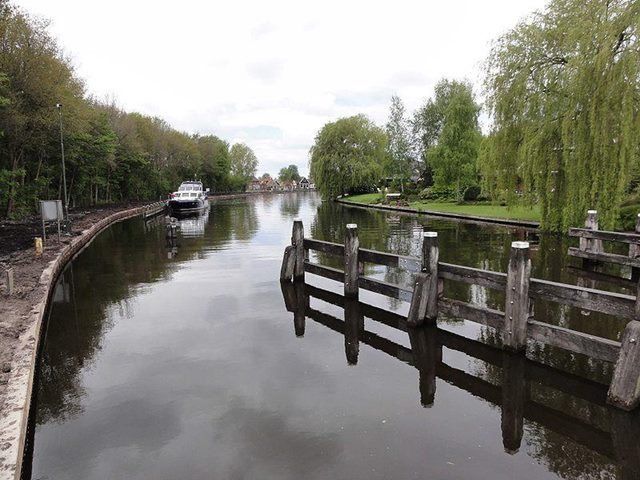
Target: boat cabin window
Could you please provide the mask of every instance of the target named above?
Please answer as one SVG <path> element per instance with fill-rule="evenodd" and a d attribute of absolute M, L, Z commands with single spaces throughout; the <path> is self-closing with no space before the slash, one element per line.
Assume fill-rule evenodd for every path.
<path fill-rule="evenodd" d="M 197 197 L 197 193 L 191 193 L 190 196 L 193 197 Z"/>

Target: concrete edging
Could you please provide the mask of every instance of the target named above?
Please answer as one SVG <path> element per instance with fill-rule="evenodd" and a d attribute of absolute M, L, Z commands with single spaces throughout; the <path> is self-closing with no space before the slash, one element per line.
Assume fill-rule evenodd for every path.
<path fill-rule="evenodd" d="M 31 319 L 29 328 L 20 336 L 17 347 L 11 362 L 12 374 L 7 384 L 4 410 L 8 412 L 6 416 L 0 419 L 0 445 L 2 449 L 0 461 L 0 480 L 8 479 L 20 480 L 22 472 L 23 458 L 26 444 L 35 370 L 41 338 L 44 317 L 50 297 L 60 274 L 68 263 L 105 229 L 115 223 L 143 214 L 150 206 L 146 205 L 114 213 L 102 219 L 76 237 L 63 249 L 57 255 L 42 272 L 38 284 L 45 287 L 40 301 L 31 308 L 30 315 Z"/>
<path fill-rule="evenodd" d="M 339 198 L 334 201 L 339 203 L 351 207 L 373 209 L 398 212 L 402 213 L 418 215 L 423 215 L 446 218 L 475 223 L 487 223 L 491 224 L 527 228 L 537 230 L 540 228 L 540 223 L 531 221 L 519 220 L 501 219 L 488 217 L 470 216 L 452 213 L 432 211 L 428 210 L 418 210 L 407 207 L 397 207 L 382 205 L 371 205 L 363 204 Z"/>

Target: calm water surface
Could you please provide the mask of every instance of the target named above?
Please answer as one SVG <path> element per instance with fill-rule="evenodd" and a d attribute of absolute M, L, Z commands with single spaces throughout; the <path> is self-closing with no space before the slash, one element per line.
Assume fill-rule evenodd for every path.
<path fill-rule="evenodd" d="M 429 397 L 429 364 L 418 359 L 415 338 L 374 318 L 366 318 L 354 337 L 342 307 L 314 293 L 300 317 L 287 310 L 278 278 L 284 246 L 289 243 L 293 218 L 303 218 L 306 236 L 342 242 L 345 223 L 358 223 L 361 246 L 416 256 L 423 228 L 440 232 L 441 261 L 505 271 L 511 240 L 531 240 L 534 276 L 623 292 L 628 288 L 593 276 L 579 276 L 566 257 L 567 241 L 554 237 L 538 237 L 520 230 L 397 215 L 322 203 L 312 192 L 214 202 L 205 217 L 182 220 L 180 238 L 172 245 L 165 240 L 163 218 L 145 224 L 140 217 L 115 225 L 103 233 L 65 270 L 55 290 L 39 368 L 31 469 L 33 479 L 392 479 L 588 479 L 639 478 L 637 416 L 615 412 L 603 405 L 601 385 L 535 368 L 505 355 L 492 363 L 493 353 L 475 354 L 469 341 L 465 353 L 440 345 L 434 396 Z M 616 339 L 625 324 L 616 318 L 540 303 L 534 307 L 537 319 Z M 529 357 L 600 382 L 608 382 L 612 366 L 537 345 L 529 345 Z M 445 295 L 501 309 L 501 293 L 446 283 Z M 440 318 L 441 329 L 493 345 L 499 341 L 491 331 L 460 319 Z M 513 402 L 504 379 L 507 372 L 527 371 L 525 403 Z M 361 301 L 404 315 L 409 308 L 406 303 L 363 292 Z M 365 274 L 405 285 L 411 277 L 399 270 L 368 266 Z M 506 413 L 524 410 L 524 437 L 514 445 Z M 307 274 L 307 283 L 338 293 L 342 286 Z M 339 267 L 337 259 L 311 256 L 312 260 Z"/>

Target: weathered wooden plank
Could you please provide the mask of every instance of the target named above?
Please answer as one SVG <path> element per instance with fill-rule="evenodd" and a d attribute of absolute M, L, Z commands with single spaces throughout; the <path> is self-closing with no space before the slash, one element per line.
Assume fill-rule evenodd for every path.
<path fill-rule="evenodd" d="M 415 257 L 399 255 L 362 248 L 360 250 L 360 261 L 370 263 L 400 268 L 412 272 L 416 273 L 421 271 L 421 260 Z"/>
<path fill-rule="evenodd" d="M 629 319 L 634 319 L 634 314 L 635 297 L 624 294 L 559 283 L 538 279 L 531 279 L 529 294 L 532 298 L 575 306 L 584 309 L 613 315 Z"/>
<path fill-rule="evenodd" d="M 293 224 L 292 235 L 292 244 L 295 249 L 295 255 L 294 278 L 296 280 L 304 280 L 304 262 L 305 258 L 304 245 L 304 230 L 302 220 L 295 220 Z"/>
<path fill-rule="evenodd" d="M 344 272 L 340 270 L 330 267 L 320 265 L 306 261 L 304 264 L 304 269 L 306 272 L 334 280 L 340 282 L 344 282 Z"/>
<path fill-rule="evenodd" d="M 423 324 L 427 314 L 428 304 L 430 294 L 429 290 L 432 286 L 430 281 L 431 277 L 430 273 L 420 272 L 415 278 L 413 294 L 407 318 L 407 324 L 412 327 L 415 327 Z"/>
<path fill-rule="evenodd" d="M 359 284 L 360 288 L 384 295 L 399 299 L 406 302 L 410 303 L 412 298 L 412 291 L 408 290 L 397 285 L 363 276 L 359 277 Z"/>
<path fill-rule="evenodd" d="M 280 277 L 280 281 L 290 281 L 293 277 L 295 265 L 295 247 L 292 245 L 288 245 L 285 249 L 281 268 Z"/>
<path fill-rule="evenodd" d="M 605 262 L 628 266 L 637 268 L 640 267 L 640 258 L 631 258 L 624 255 L 602 252 L 596 253 L 589 251 L 583 251 L 574 247 L 570 247 L 568 250 L 568 255 L 579 258 L 596 261 Z"/>
<path fill-rule="evenodd" d="M 504 328 L 504 312 L 484 307 L 475 306 L 461 301 L 442 297 L 439 301 L 439 308 L 441 313 L 454 317 L 469 320 L 487 326 L 494 328 L 500 331 Z"/>
<path fill-rule="evenodd" d="M 617 407 L 629 411 L 635 408 L 640 402 L 640 321 L 634 320 L 628 323 L 622 335 L 620 352 L 615 366 L 614 373 L 608 394 L 608 402 Z"/>
<path fill-rule="evenodd" d="M 562 348 L 573 352 L 587 355 L 593 358 L 610 362 L 616 362 L 620 348 L 620 342 L 603 338 L 557 326 L 533 320 L 529 320 L 528 325 L 528 338 L 550 345 Z"/>
<path fill-rule="evenodd" d="M 356 224 L 346 224 L 346 230 L 344 252 L 345 252 L 344 259 L 344 293 L 345 297 L 357 297 L 359 288 L 358 280 L 359 274 L 359 247 L 358 230 Z"/>
<path fill-rule="evenodd" d="M 318 251 L 329 254 L 339 256 L 344 256 L 344 245 L 339 244 L 320 240 L 305 238 L 304 241 L 304 248 L 310 250 Z"/>
<path fill-rule="evenodd" d="M 640 234 L 634 233 L 617 232 L 593 230 L 582 228 L 569 228 L 569 236 L 581 238 L 602 240 L 629 244 L 635 246 L 640 244 Z"/>
<path fill-rule="evenodd" d="M 471 267 L 461 266 L 442 262 L 438 262 L 438 274 L 440 278 L 464 282 L 464 283 L 473 284 L 489 288 L 504 291 L 507 281 L 507 276 L 505 273 L 489 271 Z"/>

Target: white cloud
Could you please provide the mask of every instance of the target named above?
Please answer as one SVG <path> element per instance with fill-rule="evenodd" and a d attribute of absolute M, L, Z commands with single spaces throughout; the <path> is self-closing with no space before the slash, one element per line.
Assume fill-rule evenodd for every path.
<path fill-rule="evenodd" d="M 90 2 L 79 0 L 17 0 L 27 11 L 52 19 L 51 30 L 74 61 L 90 92 L 100 97 L 114 96 L 122 107 L 165 118 L 176 128 L 204 134 L 213 133 L 232 141 L 244 141 L 253 147 L 261 162 L 259 170 L 275 173 L 283 166 L 293 162 L 306 173 L 309 148 L 322 124 L 341 116 L 364 113 L 380 124 L 385 123 L 390 95 L 397 93 L 411 110 L 431 95 L 434 83 L 442 77 L 466 78 L 480 87 L 481 65 L 489 50 L 489 42 L 517 23 L 525 14 L 543 6 L 544 0 L 496 1 L 451 0 L 447 2 L 397 0 L 388 2 L 329 0 L 313 4 L 297 1 L 257 1 L 216 2 L 189 0 L 178 2 L 143 0 L 112 0 L 108 2 Z"/>

